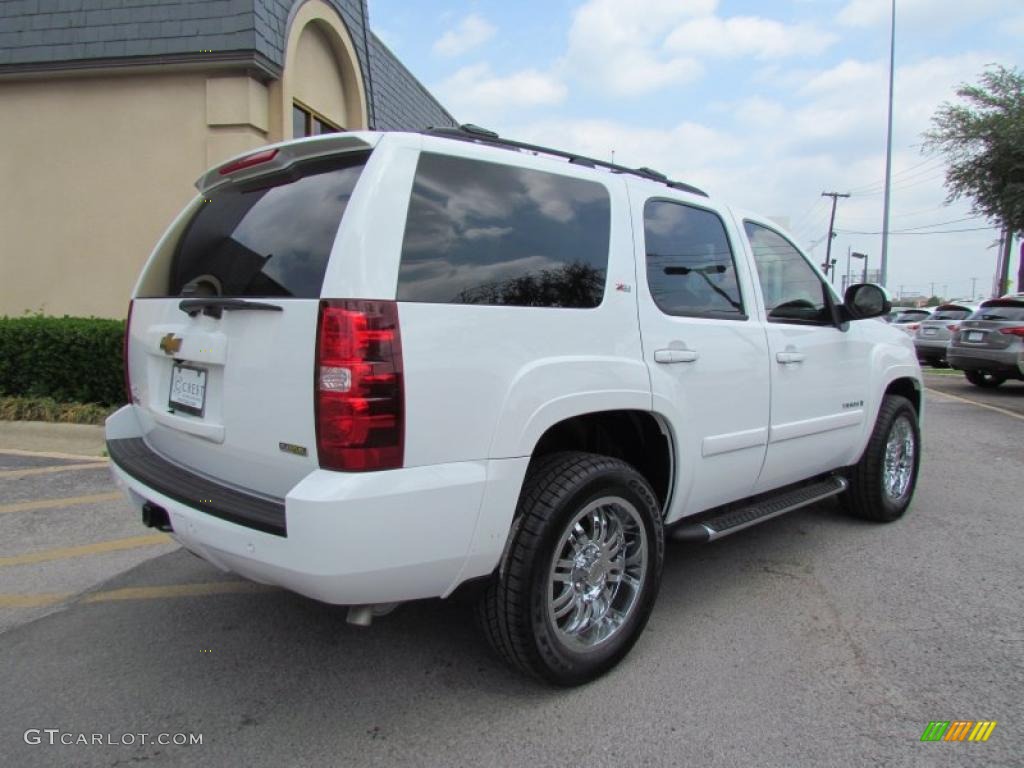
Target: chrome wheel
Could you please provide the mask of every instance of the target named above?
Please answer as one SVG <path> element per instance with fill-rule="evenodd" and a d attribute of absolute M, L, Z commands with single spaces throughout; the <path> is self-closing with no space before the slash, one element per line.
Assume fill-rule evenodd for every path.
<path fill-rule="evenodd" d="M 909 491 L 914 470 L 916 445 L 913 426 L 906 415 L 902 415 L 893 422 L 887 439 L 884 458 L 883 487 L 884 493 L 890 500 L 897 502 L 903 499 Z"/>
<path fill-rule="evenodd" d="M 649 554 L 647 534 L 638 511 L 630 502 L 619 496 L 607 496 L 591 502 L 572 519 L 556 548 L 549 579 L 548 615 L 556 634 L 563 643 L 573 649 L 589 650 L 612 638 L 624 624 L 637 604 L 643 587 Z"/>

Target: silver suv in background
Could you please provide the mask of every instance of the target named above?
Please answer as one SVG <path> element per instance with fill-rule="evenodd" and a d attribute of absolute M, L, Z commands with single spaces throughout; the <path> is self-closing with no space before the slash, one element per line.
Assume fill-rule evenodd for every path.
<path fill-rule="evenodd" d="M 1001 298 L 984 301 L 976 311 L 960 324 L 959 329 L 953 333 L 947 352 L 948 363 L 954 368 L 963 370 L 968 381 L 980 387 L 991 388 L 999 386 L 1008 379 L 1024 379 L 1024 298 Z"/>
<path fill-rule="evenodd" d="M 949 302 L 936 307 L 931 315 L 921 321 L 914 335 L 914 342 L 918 360 L 923 364 L 927 364 L 937 367 L 947 367 L 946 350 L 953 333 L 959 326 L 961 322 L 977 310 L 978 305 L 959 302 Z"/>

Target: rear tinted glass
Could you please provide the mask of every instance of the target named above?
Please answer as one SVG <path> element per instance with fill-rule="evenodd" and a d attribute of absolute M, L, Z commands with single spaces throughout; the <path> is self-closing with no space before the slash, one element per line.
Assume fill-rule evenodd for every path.
<path fill-rule="evenodd" d="M 168 295 L 319 298 L 330 252 L 342 217 L 367 156 L 362 154 L 309 161 L 289 170 L 211 192 L 207 201 L 192 218 L 177 246 L 171 266 Z"/>
<path fill-rule="evenodd" d="M 745 319 L 732 252 L 725 228 L 718 215 L 708 210 L 668 201 L 650 200 L 645 204 L 645 232 L 647 279 L 654 301 L 663 312 L 672 315 L 706 316 Z"/>
<path fill-rule="evenodd" d="M 966 318 L 971 314 L 970 310 L 960 309 L 958 310 L 942 310 L 936 311 L 927 319 L 932 320 L 958 320 Z"/>
<path fill-rule="evenodd" d="M 1010 302 L 994 305 L 990 305 L 979 308 L 975 313 L 970 316 L 972 320 L 1017 321 L 1024 320 L 1024 303 Z"/>
<path fill-rule="evenodd" d="M 397 295 L 400 301 L 545 307 L 591 308 L 600 304 L 604 292 L 610 233 L 610 200 L 606 188 L 597 183 L 539 171 L 424 152 L 419 159 L 404 236 Z"/>
<path fill-rule="evenodd" d="M 895 317 L 894 322 L 899 323 L 916 322 L 930 317 L 930 313 L 915 311 L 899 312 Z"/>

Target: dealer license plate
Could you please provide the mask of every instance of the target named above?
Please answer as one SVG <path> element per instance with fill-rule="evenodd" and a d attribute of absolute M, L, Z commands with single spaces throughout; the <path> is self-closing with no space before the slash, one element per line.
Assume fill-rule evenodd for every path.
<path fill-rule="evenodd" d="M 169 400 L 169 408 L 176 411 L 180 411 L 201 417 L 204 413 L 207 375 L 207 369 L 183 364 L 173 364 Z"/>

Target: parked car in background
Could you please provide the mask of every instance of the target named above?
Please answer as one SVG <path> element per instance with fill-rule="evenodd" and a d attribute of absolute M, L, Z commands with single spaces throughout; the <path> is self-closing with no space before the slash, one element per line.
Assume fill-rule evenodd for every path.
<path fill-rule="evenodd" d="M 997 387 L 1009 379 L 1024 379 L 1024 297 L 992 299 L 982 302 L 979 308 L 966 319 L 962 321 L 958 330 L 953 332 L 946 356 L 948 363 L 954 368 L 963 370 L 968 381 L 977 386 L 988 388 Z"/>
<path fill-rule="evenodd" d="M 914 343 L 918 359 L 921 363 L 939 367 L 947 367 L 946 356 L 946 349 L 954 330 L 959 327 L 960 322 L 965 319 L 978 309 L 978 305 L 959 302 L 948 302 L 935 308 L 929 317 L 911 325 L 917 324 L 918 328 L 914 334 Z"/>
<path fill-rule="evenodd" d="M 891 323 L 912 336 L 919 327 L 920 322 L 929 318 L 931 314 L 931 310 L 923 308 L 906 308 L 898 311 L 892 317 Z"/>

